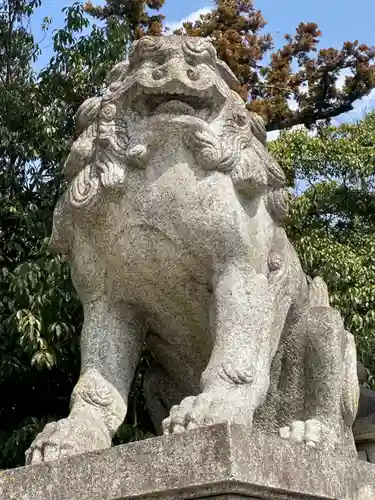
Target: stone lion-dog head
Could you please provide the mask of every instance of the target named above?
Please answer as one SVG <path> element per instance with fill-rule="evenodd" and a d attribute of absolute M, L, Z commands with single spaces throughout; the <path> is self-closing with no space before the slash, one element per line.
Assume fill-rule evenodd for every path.
<path fill-rule="evenodd" d="M 111 70 L 107 78 L 107 87 L 102 96 L 88 99 L 80 106 L 76 116 L 77 138 L 72 147 L 64 166 L 64 175 L 70 185 L 66 195 L 56 208 L 56 212 L 77 210 L 81 211 L 98 205 L 108 189 L 126 189 L 126 180 L 130 171 L 147 169 L 148 163 L 162 143 L 166 147 L 167 137 L 180 132 L 180 141 L 193 155 L 197 164 L 204 172 L 219 171 L 230 176 L 237 190 L 251 199 L 255 192 L 264 193 L 268 210 L 277 221 L 287 214 L 288 202 L 284 172 L 266 151 L 266 129 L 261 117 L 247 110 L 245 103 L 232 88 L 239 82 L 226 63 L 218 59 L 215 48 L 208 39 L 184 36 L 151 37 L 145 36 L 133 44 L 127 60 L 119 63 Z M 64 246 L 61 232 L 55 226 L 52 239 L 54 246 Z"/>

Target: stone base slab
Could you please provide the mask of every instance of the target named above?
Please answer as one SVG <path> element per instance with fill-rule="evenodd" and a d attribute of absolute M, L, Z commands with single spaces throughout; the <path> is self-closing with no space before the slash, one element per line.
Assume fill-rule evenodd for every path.
<path fill-rule="evenodd" d="M 169 500 L 199 499 L 208 497 L 212 500 L 278 500 L 375 500 L 375 466 L 361 461 L 344 459 L 294 443 L 285 442 L 276 436 L 254 431 L 249 435 L 243 427 L 222 424 L 177 435 L 157 438 L 115 447 L 108 450 L 70 457 L 53 462 L 4 471 L 0 473 L 0 500 L 121 500 L 130 499 L 145 500 L 151 498 Z"/>

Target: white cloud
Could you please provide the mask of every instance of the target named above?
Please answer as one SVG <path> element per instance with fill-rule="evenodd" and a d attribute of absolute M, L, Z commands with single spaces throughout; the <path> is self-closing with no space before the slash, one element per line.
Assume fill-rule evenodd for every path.
<path fill-rule="evenodd" d="M 353 110 L 342 114 L 332 120 L 332 125 L 338 126 L 341 124 L 356 121 L 363 119 L 366 114 L 370 111 L 375 110 L 375 90 L 372 90 L 369 95 L 366 96 L 353 102 Z M 343 87 L 345 82 L 345 78 L 352 75 L 354 73 L 348 68 L 342 70 L 338 79 L 336 83 L 337 88 L 341 90 Z"/>
<path fill-rule="evenodd" d="M 267 132 L 267 141 L 271 141 L 275 140 L 279 137 L 280 133 L 280 131 L 278 130 L 272 130 L 274 131 Z"/>
<path fill-rule="evenodd" d="M 175 30 L 182 27 L 183 22 L 191 22 L 193 23 L 199 19 L 200 15 L 204 15 L 212 11 L 212 7 L 207 6 L 197 10 L 197 11 L 192 12 L 189 16 L 178 21 L 173 21 L 169 23 L 167 23 L 167 27 L 168 27 L 171 33 Z"/>
<path fill-rule="evenodd" d="M 371 90 L 370 94 L 360 99 L 353 102 L 353 110 L 344 114 L 340 115 L 332 120 L 332 125 L 338 126 L 344 123 L 349 123 L 356 122 L 363 119 L 368 113 L 375 110 L 375 90 Z"/>

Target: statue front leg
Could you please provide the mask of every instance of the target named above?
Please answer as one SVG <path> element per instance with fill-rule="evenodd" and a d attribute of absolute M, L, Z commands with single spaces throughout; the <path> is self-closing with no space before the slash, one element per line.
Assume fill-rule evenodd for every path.
<path fill-rule="evenodd" d="M 81 335 L 81 374 L 72 394 L 70 414 L 67 418 L 48 424 L 36 438 L 26 453 L 26 464 L 30 464 L 57 459 L 64 456 L 87 452 L 110 447 L 112 438 L 126 416 L 128 395 L 145 337 L 145 329 L 130 307 L 123 303 L 112 304 L 105 300 L 96 300 L 84 305 L 84 323 Z"/>
<path fill-rule="evenodd" d="M 165 433 L 180 432 L 204 425 L 222 422 L 233 422 L 251 427 L 254 412 L 265 400 L 269 386 L 271 362 L 279 344 L 281 334 L 290 302 L 287 296 L 280 299 L 266 274 L 258 272 L 251 265 L 235 262 L 231 262 L 217 270 L 211 314 L 211 326 L 213 338 L 213 349 L 209 363 L 201 378 L 202 393 L 196 397 L 185 398 L 179 406 L 173 407 L 170 415 L 163 423 Z"/>

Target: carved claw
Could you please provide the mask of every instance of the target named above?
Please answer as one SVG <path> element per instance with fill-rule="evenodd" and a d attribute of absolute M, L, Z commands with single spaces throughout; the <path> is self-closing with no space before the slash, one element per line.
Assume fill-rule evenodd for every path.
<path fill-rule="evenodd" d="M 327 427 L 318 420 L 314 419 L 311 419 L 306 421 L 295 421 L 289 426 L 282 427 L 279 431 L 280 437 L 283 439 L 299 443 L 305 443 L 308 447 L 317 448 L 322 442 L 326 446 L 333 448 L 333 441 L 332 434 Z"/>
<path fill-rule="evenodd" d="M 234 423 L 251 427 L 253 413 L 247 403 L 250 398 L 244 398 L 246 401 L 241 401 L 237 394 L 233 395 L 226 394 L 222 391 L 219 393 L 203 393 L 195 397 L 188 397 L 182 400 L 181 404 L 172 407 L 169 417 L 162 422 L 162 426 L 164 435 L 180 433 L 194 429 L 220 423 Z"/>
<path fill-rule="evenodd" d="M 107 448 L 111 446 L 111 438 L 105 426 L 99 422 L 89 419 L 69 417 L 58 421 L 47 424 L 42 432 L 38 434 L 28 450 L 25 452 L 26 465 L 28 465 L 55 460 L 63 457 Z"/>

